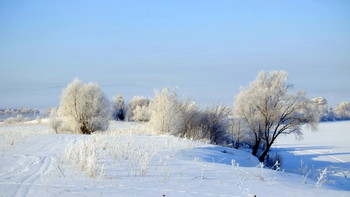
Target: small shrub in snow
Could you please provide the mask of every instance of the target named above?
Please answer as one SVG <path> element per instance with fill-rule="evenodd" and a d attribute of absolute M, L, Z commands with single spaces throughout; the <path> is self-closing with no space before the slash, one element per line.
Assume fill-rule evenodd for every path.
<path fill-rule="evenodd" d="M 65 154 L 65 162 L 66 162 L 71 165 L 75 168 L 80 170 L 86 172 L 87 174 L 90 178 L 94 178 L 98 175 L 103 175 L 104 173 L 104 166 L 98 164 L 98 156 L 95 149 L 95 143 L 91 140 L 83 140 L 76 145 L 70 144 L 66 147 Z"/>
<path fill-rule="evenodd" d="M 318 190 L 321 186 L 322 186 L 322 184 L 326 182 L 327 175 L 328 171 L 327 173 L 327 167 L 323 170 L 322 170 L 317 178 L 316 186 Z"/>
<path fill-rule="evenodd" d="M 15 117 L 11 117 L 7 118 L 4 122 L 6 124 L 13 124 L 20 123 L 28 121 L 28 118 L 25 118 L 20 114 Z"/>
<path fill-rule="evenodd" d="M 62 121 L 60 117 L 58 117 L 58 111 L 57 113 L 58 109 L 57 108 L 53 108 L 50 113 L 49 122 L 50 127 L 54 130 L 57 135 L 62 125 Z"/>

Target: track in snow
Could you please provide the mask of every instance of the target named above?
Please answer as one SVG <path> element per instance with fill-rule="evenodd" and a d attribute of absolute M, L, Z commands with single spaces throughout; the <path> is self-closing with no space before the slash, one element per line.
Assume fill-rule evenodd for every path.
<path fill-rule="evenodd" d="M 68 141 L 74 140 L 74 138 L 65 136 L 60 136 L 58 139 L 57 135 L 39 135 L 28 139 L 28 140 L 2 155 L 2 164 L 0 167 L 0 191 L 8 191 L 7 194 L 12 193 L 12 196 L 27 196 L 30 192 L 32 186 L 44 186 L 45 184 L 43 177 L 47 176 L 52 170 L 57 170 L 57 160 Z M 12 166 L 9 170 L 8 166 Z"/>

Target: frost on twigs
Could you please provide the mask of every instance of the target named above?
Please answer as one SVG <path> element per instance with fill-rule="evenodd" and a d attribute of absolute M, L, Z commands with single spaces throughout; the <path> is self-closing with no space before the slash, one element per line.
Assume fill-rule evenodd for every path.
<path fill-rule="evenodd" d="M 327 172 L 327 167 L 323 170 L 322 170 L 317 178 L 316 186 L 318 190 L 321 186 L 322 186 L 322 184 L 326 182 L 327 175 L 328 171 Z"/>
<path fill-rule="evenodd" d="M 155 91 L 155 94 L 150 104 L 149 109 L 150 117 L 149 126 L 154 130 L 156 134 L 168 134 L 197 140 L 208 141 L 214 144 L 223 144 L 227 139 L 228 117 L 227 110 L 225 107 L 217 106 L 212 107 L 205 110 L 199 110 L 196 103 L 188 99 L 182 100 L 177 97 L 177 89 L 164 88 L 160 91 Z"/>

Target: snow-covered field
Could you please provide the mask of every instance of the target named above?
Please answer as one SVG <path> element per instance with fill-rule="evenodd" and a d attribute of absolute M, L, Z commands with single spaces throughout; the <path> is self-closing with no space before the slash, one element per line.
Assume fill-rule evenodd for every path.
<path fill-rule="evenodd" d="M 320 123 L 319 126 L 318 131 L 312 131 L 306 128 L 303 129 L 304 136 L 303 140 L 297 141 L 293 135 L 285 136 L 280 137 L 275 144 L 275 151 L 282 156 L 282 167 L 288 172 L 298 173 L 311 178 L 317 179 L 321 171 L 326 168 L 327 174 L 327 183 L 339 188 L 350 191 L 350 121 L 343 121 L 341 122 L 328 122 Z"/>
<path fill-rule="evenodd" d="M 158 197 L 199 196 L 289 196 L 350 196 L 349 172 L 350 155 L 349 140 L 350 122 L 321 123 L 318 133 L 313 133 L 305 130 L 304 141 L 296 142 L 292 136 L 283 137 L 277 141 L 278 152 L 283 158 L 282 169 L 278 171 L 264 168 L 260 165 L 257 159 L 244 151 L 211 145 L 206 143 L 177 138 L 172 136 L 154 136 L 143 124 L 113 122 L 107 132 L 94 134 L 90 136 L 83 135 L 55 134 L 48 127 L 45 121 L 39 124 L 34 122 L 11 126 L 0 125 L 0 196 L 147 196 Z M 327 175 L 317 183 L 319 175 L 326 166 Z"/>

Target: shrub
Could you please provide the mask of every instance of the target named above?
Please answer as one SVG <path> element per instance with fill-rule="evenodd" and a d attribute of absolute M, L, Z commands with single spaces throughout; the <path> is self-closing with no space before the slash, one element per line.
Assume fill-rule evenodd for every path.
<path fill-rule="evenodd" d="M 150 99 L 146 98 L 147 97 L 138 96 L 134 96 L 128 104 L 126 116 L 127 120 L 132 121 L 136 120 L 134 114 L 137 107 L 138 107 L 144 110 L 148 109 L 148 107 L 150 103 Z M 137 113 L 138 119 L 140 114 L 138 114 Z M 136 111 L 136 113 L 140 112 L 141 111 Z"/>
<path fill-rule="evenodd" d="M 181 135 L 187 137 L 195 139 L 204 139 L 209 141 L 214 144 L 221 144 L 225 143 L 228 138 L 227 132 L 228 126 L 228 116 L 224 107 L 217 106 L 209 108 L 204 111 L 197 111 L 199 110 L 194 111 L 186 112 L 191 114 L 186 116 L 189 117 L 185 123 L 184 129 Z"/>
<path fill-rule="evenodd" d="M 95 147 L 95 143 L 91 140 L 82 140 L 81 142 L 76 145 L 72 144 L 68 144 L 65 151 L 65 161 L 71 165 L 75 168 L 81 170 L 81 171 L 85 171 L 90 178 L 94 178 L 98 175 L 103 175 L 104 173 L 104 166 L 98 164 L 98 155 L 96 152 Z"/>
<path fill-rule="evenodd" d="M 76 79 L 65 88 L 62 93 L 60 109 L 63 114 L 69 118 L 69 122 L 73 130 L 80 133 L 85 134 L 90 134 L 98 130 L 103 130 L 107 129 L 110 118 L 110 104 L 108 100 L 98 85 L 92 83 L 86 84 L 82 84 L 82 82 Z"/>
<path fill-rule="evenodd" d="M 171 90 L 168 88 L 163 88 L 160 92 L 155 90 L 155 94 L 150 104 L 149 111 L 150 109 L 150 119 L 149 123 L 156 133 L 163 134 L 170 134 L 175 135 L 179 134 L 183 126 L 183 121 L 181 107 L 177 97 L 176 91 L 175 89 Z"/>
<path fill-rule="evenodd" d="M 25 118 L 20 114 L 15 117 L 11 117 L 7 118 L 4 122 L 6 124 L 12 124 L 21 123 L 29 120 L 27 119 L 29 118 Z"/>
<path fill-rule="evenodd" d="M 335 107 L 333 113 L 334 111 L 334 115 L 337 120 L 349 120 L 350 118 L 350 103 L 348 102 L 341 102 L 340 104 Z"/>
<path fill-rule="evenodd" d="M 54 109 L 51 109 L 49 120 L 49 124 L 50 126 L 55 132 L 57 134 L 59 133 L 59 129 L 60 129 L 62 124 L 62 120 L 58 116 L 58 111 L 57 113 L 58 109 L 56 108 L 52 108 Z"/>
<path fill-rule="evenodd" d="M 134 120 L 138 122 L 145 122 L 149 121 L 150 116 L 149 114 L 149 110 L 148 106 L 137 106 L 135 110 L 133 112 L 134 116 Z"/>
<path fill-rule="evenodd" d="M 163 88 L 162 91 L 156 91 L 150 105 L 150 119 L 149 123 L 156 133 L 161 134 L 169 134 L 192 139 L 209 141 L 215 144 L 225 144 L 228 138 L 227 132 L 228 128 L 228 110 L 224 107 L 220 107 L 218 106 L 209 108 L 203 111 L 199 110 L 195 102 L 194 102 L 189 99 L 182 101 L 178 99 L 175 89 L 171 90 L 168 88 Z"/>

